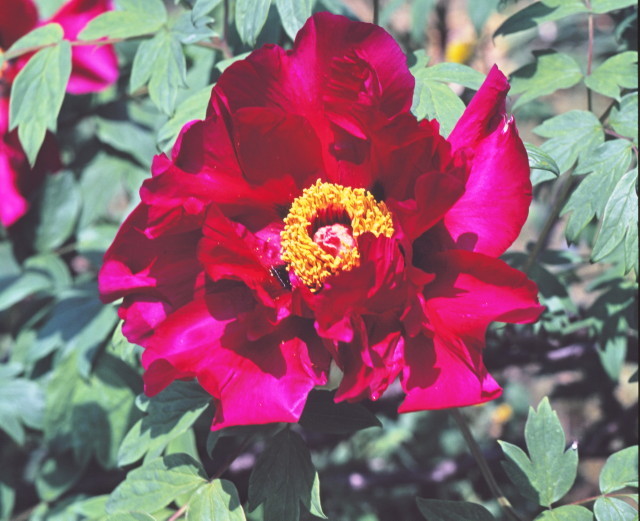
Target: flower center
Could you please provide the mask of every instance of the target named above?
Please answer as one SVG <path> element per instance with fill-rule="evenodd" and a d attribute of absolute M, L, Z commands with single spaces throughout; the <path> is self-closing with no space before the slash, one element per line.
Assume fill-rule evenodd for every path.
<path fill-rule="evenodd" d="M 357 237 L 366 232 L 371 232 L 377 237 L 384 235 L 390 238 L 394 231 L 391 215 L 384 202 L 378 203 L 371 193 L 361 188 L 352 188 L 330 183 L 324 183 L 318 180 L 293 201 L 290 211 L 284 221 L 285 226 L 281 234 L 281 257 L 293 270 L 299 279 L 314 292 L 319 290 L 328 277 L 342 271 L 348 271 L 359 265 L 360 255 L 357 246 Z"/>

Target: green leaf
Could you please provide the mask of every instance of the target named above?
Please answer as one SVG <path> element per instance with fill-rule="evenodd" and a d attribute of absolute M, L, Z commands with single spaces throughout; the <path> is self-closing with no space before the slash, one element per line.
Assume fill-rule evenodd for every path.
<path fill-rule="evenodd" d="M 637 256 L 637 251 L 626 251 L 634 246 L 634 242 L 629 240 L 629 236 L 638 236 L 638 199 L 636 186 L 638 173 L 637 167 L 631 171 L 627 172 L 617 183 L 605 207 L 602 222 L 595 241 L 591 257 L 594 262 L 598 262 L 611 253 L 621 244 L 625 250 L 625 257 L 631 259 Z M 625 273 L 631 270 L 634 266 L 625 262 Z"/>
<path fill-rule="evenodd" d="M 344 402 L 338 403 L 333 402 L 333 393 L 326 391 L 316 391 L 309 394 L 305 407 L 299 421 L 304 428 L 318 432 L 335 433 L 349 433 L 372 427 L 382 427 L 377 417 L 362 405 Z"/>
<path fill-rule="evenodd" d="M 192 18 L 194 21 L 200 18 L 206 17 L 212 10 L 220 4 L 222 0 L 197 0 L 193 5 L 191 13 Z"/>
<path fill-rule="evenodd" d="M 283 26 L 287 34 L 291 39 L 295 39 L 297 33 L 311 15 L 312 11 L 312 0 L 276 0 L 276 6 L 280 15 Z"/>
<path fill-rule="evenodd" d="M 633 154 L 631 144 L 625 140 L 618 139 L 606 142 L 597 147 L 582 158 L 575 171 L 575 175 L 588 174 L 581 182 L 571 195 L 562 211 L 562 214 L 572 212 L 565 231 L 569 243 L 576 243 L 580 233 L 594 217 L 602 218 L 606 204 L 612 194 L 617 182 L 622 178 L 632 160 Z"/>
<path fill-rule="evenodd" d="M 494 517 L 487 509 L 480 505 L 468 502 L 460 501 L 452 501 L 431 499 L 417 498 L 418 509 L 427 521 L 456 521 L 460 520 L 469 521 L 495 521 Z"/>
<path fill-rule="evenodd" d="M 519 11 L 507 19 L 494 33 L 494 38 L 500 35 L 504 36 L 525 30 L 535 28 L 540 24 L 545 22 L 558 20 L 571 15 L 588 12 L 588 10 L 581 0 L 543 0 L 545 1 L 536 2 Z"/>
<path fill-rule="evenodd" d="M 46 176 L 41 199 L 38 208 L 38 223 L 36 229 L 34 245 L 37 251 L 44 252 L 54 250 L 63 244 L 73 233 L 81 208 L 81 202 L 80 191 L 72 173 L 68 171 L 63 171 L 53 175 Z"/>
<path fill-rule="evenodd" d="M 421 78 L 444 83 L 455 83 L 473 90 L 478 90 L 485 79 L 485 75 L 466 65 L 455 63 L 439 63 L 429 67 L 423 67 L 421 70 Z"/>
<path fill-rule="evenodd" d="M 609 123 L 616 132 L 626 137 L 632 138 L 637 145 L 638 141 L 638 93 L 634 92 L 623 97 L 618 107 L 613 108 L 609 118 Z"/>
<path fill-rule="evenodd" d="M 154 104 L 164 112 L 169 115 L 173 113 L 178 89 L 186 86 L 186 63 L 181 43 L 176 35 L 167 31 L 161 31 L 152 38 L 141 43 L 138 48 L 133 63 L 129 89 L 131 93 L 148 82 L 149 86 L 149 95 Z"/>
<path fill-rule="evenodd" d="M 61 107 L 71 70 L 71 48 L 68 41 L 62 41 L 57 44 L 42 49 L 32 56 L 16 77 L 12 86 L 10 104 L 10 131 L 18 126 L 18 135 L 23 148 L 31 165 L 34 164 L 47 130 L 55 131 L 57 126 L 57 118 Z"/>
<path fill-rule="evenodd" d="M 48 355 L 55 350 L 59 350 L 60 356 L 74 355 L 78 363 L 77 369 L 83 377 L 88 377 L 95 357 L 99 348 L 111 333 L 118 319 L 115 309 L 103 305 L 99 299 L 96 284 L 92 283 L 83 288 L 59 293 L 59 299 L 54 306 L 50 316 L 42 327 L 38 331 L 36 341 L 32 343 L 26 351 L 25 362 L 31 365 Z"/>
<path fill-rule="evenodd" d="M 255 45 L 257 37 L 266 22 L 269 9 L 271 4 L 271 0 L 237 0 L 235 12 L 235 23 L 242 42 L 251 46 Z"/>
<path fill-rule="evenodd" d="M 137 412 L 134 406 L 134 400 L 140 386 L 138 375 L 128 366 L 111 355 L 102 354 L 95 363 L 95 368 L 88 379 L 81 378 L 77 371 L 77 361 L 74 356 L 70 356 L 57 365 L 47 385 L 46 402 L 44 421 L 45 440 L 59 451 L 72 450 L 76 461 L 84 462 L 93 454 L 105 469 L 116 467 L 116 454 L 121 441 L 133 421 L 137 420 Z"/>
<path fill-rule="evenodd" d="M 619 100 L 621 92 L 620 88 L 633 89 L 637 89 L 638 85 L 638 55 L 637 51 L 628 51 L 613 56 L 608 59 L 593 71 L 591 75 L 586 78 L 585 83 L 591 89 L 606 96 Z"/>
<path fill-rule="evenodd" d="M 638 446 L 636 445 L 621 450 L 609 456 L 605 464 L 600 473 L 599 484 L 601 492 L 605 494 L 619 490 L 625 487 L 638 487 Z"/>
<path fill-rule="evenodd" d="M 525 427 L 525 439 L 529 456 L 511 444 L 500 442 L 508 461 L 505 470 L 524 495 L 537 501 L 540 505 L 549 507 L 567 493 L 575 481 L 577 471 L 578 459 L 577 452 L 573 447 L 565 451 L 565 436 L 555 411 L 551 409 L 548 399 L 546 397 L 540 402 L 537 411 L 530 407 L 528 418 Z"/>
<path fill-rule="evenodd" d="M 97 118 L 97 136 L 100 141 L 111 146 L 117 150 L 128 154 L 135 158 L 141 165 L 147 168 L 151 166 L 152 157 L 158 153 L 151 132 L 129 121 L 120 121 Z"/>
<path fill-rule="evenodd" d="M 170 441 L 188 430 L 211 402 L 211 396 L 202 391 L 200 387 L 190 382 L 183 382 L 177 381 L 152 398 L 142 399 L 146 406 L 147 414 L 133 426 L 124 439 L 118 453 L 118 463 L 122 466 L 135 462 L 147 453 L 158 456 Z"/>
<path fill-rule="evenodd" d="M 92 19 L 77 37 L 81 40 L 91 40 L 105 37 L 114 38 L 128 38 L 153 33 L 159 30 L 167 20 L 167 13 L 162 0 L 118 0 L 118 6 L 122 9 L 117 11 L 108 11 Z"/>
<path fill-rule="evenodd" d="M 235 486 L 230 481 L 218 479 L 200 487 L 191 497 L 187 511 L 187 521 L 200 521 L 204 520 L 227 521 L 243 521 L 246 519 Z"/>
<path fill-rule="evenodd" d="M 638 513 L 637 509 L 621 499 L 609 497 L 599 497 L 594 504 L 594 511 L 597 521 L 634 521 L 638 519 Z"/>
<path fill-rule="evenodd" d="M 511 89 L 511 94 L 522 94 L 513 106 L 513 110 L 541 96 L 552 94 L 559 89 L 564 89 L 574 86 L 582 80 L 583 75 L 577 62 L 569 55 L 549 50 L 534 51 L 535 61 L 517 70 L 510 75 Z M 562 71 L 561 75 L 557 71 Z"/>
<path fill-rule="evenodd" d="M 217 35 L 216 31 L 209 26 L 214 19 L 207 17 L 194 18 L 191 13 L 185 12 L 171 25 L 171 32 L 182 44 L 192 44 L 207 39 L 211 38 Z"/>
<path fill-rule="evenodd" d="M 550 510 L 545 511 L 536 517 L 534 521 L 593 521 L 593 514 L 585 507 L 574 505 L 563 506 Z"/>
<path fill-rule="evenodd" d="M 571 168 L 577 159 L 589 153 L 604 141 L 604 135 L 602 126 L 597 117 L 588 111 L 572 110 L 549 119 L 532 131 L 542 137 L 550 138 L 540 148 L 555 160 L 561 173 Z"/>
<path fill-rule="evenodd" d="M 308 449 L 299 435 L 286 428 L 270 440 L 269 445 L 259 457 L 251 474 L 249 485 L 249 510 L 255 510 L 259 505 L 264 503 L 264 521 L 298 521 L 300 516 L 300 502 L 315 516 L 326 518 L 321 509 L 319 497 L 319 481 Z"/>
<path fill-rule="evenodd" d="M 36 382 L 23 378 L 12 378 L 12 374 L 0 374 L 0 429 L 4 430 L 17 444 L 22 445 L 25 441 L 25 425 L 33 427 L 40 425 L 44 409 L 44 393 Z"/>
<path fill-rule="evenodd" d="M 591 10 L 595 13 L 599 14 L 606 13 L 612 11 L 621 9 L 632 6 L 637 5 L 637 0 L 591 0 Z"/>
<path fill-rule="evenodd" d="M 20 38 L 9 47 L 6 52 L 13 52 L 24 49 L 54 44 L 59 42 L 63 39 L 64 32 L 61 26 L 57 23 L 48 23 L 29 32 Z"/>
<path fill-rule="evenodd" d="M 44 460 L 35 480 L 36 489 L 41 500 L 51 502 L 68 490 L 79 480 L 86 467 L 86 462 L 77 463 L 67 454 L 64 453 L 60 454 L 54 454 L 48 457 Z"/>
<path fill-rule="evenodd" d="M 557 178 L 560 174 L 559 168 L 558 166 L 551 156 L 541 149 L 529 143 L 525 143 L 525 147 L 527 151 L 528 158 L 531 171 L 531 179 L 534 186 L 542 182 Z"/>
<path fill-rule="evenodd" d="M 597 351 L 603 367 L 605 371 L 612 381 L 618 382 L 622 368 L 626 359 L 627 349 L 627 340 L 626 336 L 616 336 L 607 340 L 603 348 L 598 348 Z"/>
<path fill-rule="evenodd" d="M 205 117 L 206 111 L 211 95 L 212 86 L 207 86 L 188 97 L 183 102 L 178 105 L 174 114 L 159 130 L 157 138 L 160 148 L 166 151 L 171 148 L 184 125 L 189 121 L 201 119 Z"/>
<path fill-rule="evenodd" d="M 180 496 L 192 493 L 201 486 L 206 484 L 207 477 L 203 470 L 195 460 L 189 456 L 182 454 L 172 454 L 165 457 L 156 459 L 141 467 L 128 472 L 126 479 L 112 493 L 106 507 L 107 513 L 111 514 L 123 511 L 137 511 L 147 513 L 152 513 L 168 505 Z"/>
<path fill-rule="evenodd" d="M 131 512 L 114 514 L 100 519 L 100 521 L 155 521 L 157 519 L 148 514 L 140 512 Z"/>
<path fill-rule="evenodd" d="M 456 94 L 446 85 L 438 82 L 427 80 L 421 80 L 416 82 L 416 87 L 414 91 L 412 110 L 417 119 L 436 119 L 440 125 L 440 132 L 443 137 L 448 136 L 464 111 L 465 107 L 464 104 Z"/>

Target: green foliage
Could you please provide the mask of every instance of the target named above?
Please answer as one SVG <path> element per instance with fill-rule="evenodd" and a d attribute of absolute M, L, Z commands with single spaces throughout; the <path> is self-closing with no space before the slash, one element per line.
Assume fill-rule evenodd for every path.
<path fill-rule="evenodd" d="M 167 22 L 167 13 L 162 0 L 118 0 L 117 4 L 121 10 L 105 12 L 89 22 L 79 35 L 80 40 L 92 40 L 105 37 L 114 38 L 129 38 L 154 33 Z"/>
<path fill-rule="evenodd" d="M 575 505 L 569 505 L 567 506 L 563 506 L 555 509 L 542 512 L 534 521 L 593 521 L 593 515 L 586 507 Z"/>
<path fill-rule="evenodd" d="M 275 0 L 276 7 L 282 20 L 283 26 L 288 36 L 292 39 L 294 39 L 297 33 L 312 13 L 313 0 Z"/>
<path fill-rule="evenodd" d="M 594 70 L 585 80 L 587 87 L 606 96 L 619 100 L 620 98 L 620 89 L 638 89 L 638 53 L 633 51 L 628 51 L 611 57 Z"/>
<path fill-rule="evenodd" d="M 542 144 L 540 148 L 555 160 L 561 172 L 569 170 L 578 159 L 589 153 L 596 147 L 605 141 L 602 126 L 597 117 L 590 112 L 578 110 L 572 110 L 549 119 L 534 129 L 534 132 L 540 136 L 549 139 Z"/>
<path fill-rule="evenodd" d="M 632 446 L 612 454 L 607 460 L 600 473 L 599 484 L 602 493 L 605 494 L 617 491 L 626 487 L 638 487 L 638 446 Z"/>
<path fill-rule="evenodd" d="M 501 446 L 507 458 L 504 468 L 510 478 L 525 496 L 543 506 L 549 507 L 567 493 L 575 481 L 578 462 L 577 450 L 573 448 L 565 449 L 565 436 L 557 416 L 550 406 L 548 400 L 544 399 L 539 405 L 537 411 L 531 407 L 525 428 L 525 437 L 528 454 L 515 445 L 502 441 Z"/>
<path fill-rule="evenodd" d="M 11 45 L 7 51 L 8 52 L 14 52 L 40 46 L 56 44 L 62 40 L 64 32 L 61 26 L 56 23 L 48 23 L 29 32 Z"/>
<path fill-rule="evenodd" d="M 524 66 L 510 75 L 511 89 L 511 94 L 522 94 L 513 106 L 513 110 L 541 96 L 549 95 L 560 89 L 570 88 L 582 80 L 583 75 L 577 62 L 569 55 L 549 50 L 534 51 L 535 62 Z M 562 70 L 562 74 L 557 73 Z"/>
<path fill-rule="evenodd" d="M 211 397 L 198 386 L 191 383 L 177 381 L 154 397 L 148 398 L 141 396 L 139 402 L 141 407 L 147 414 L 135 423 L 123 440 L 118 453 L 118 462 L 121 466 L 135 462 L 145 455 L 150 459 L 160 455 L 169 442 L 188 430 L 211 402 Z"/>
<path fill-rule="evenodd" d="M 5 432 L 18 444 L 24 444 L 26 437 L 25 426 L 40 427 L 42 422 L 42 416 L 44 409 L 44 393 L 37 383 L 26 378 L 19 377 L 23 367 L 15 363 L 0 366 L 0 428 Z"/>
<path fill-rule="evenodd" d="M 272 439 L 266 449 L 259 457 L 251 474 L 249 486 L 249 510 L 255 510 L 259 505 L 264 504 L 264 521 L 298 521 L 300 514 L 300 502 L 312 514 L 318 517 L 325 518 L 320 504 L 319 479 L 311 460 L 310 453 L 301 437 L 286 428 Z"/>
<path fill-rule="evenodd" d="M 18 128 L 19 138 L 31 165 L 35 164 L 36 157 L 44 140 L 47 129 L 54 132 L 57 127 L 57 118 L 61 107 L 71 70 L 71 48 L 69 42 L 61 41 L 54 45 L 42 48 L 31 58 L 18 74 L 13 82 L 10 104 L 10 129 Z M 49 31 L 45 31 L 38 34 L 45 42 L 49 43 Z M 28 42 L 33 44 L 33 38 Z"/>
<path fill-rule="evenodd" d="M 495 31 L 494 36 L 505 36 L 525 30 L 534 28 L 541 23 L 559 20 L 568 16 L 588 12 L 587 8 L 583 2 L 579 0 L 543 0 L 532 4 L 519 11 L 510 17 Z"/>
<path fill-rule="evenodd" d="M 271 4 L 271 0 L 237 0 L 235 10 L 235 21 L 238 32 L 243 42 L 249 45 L 254 45 L 258 35 L 264 26 L 266 21 Z"/>
<path fill-rule="evenodd" d="M 160 31 L 153 38 L 143 41 L 139 46 L 133 63 L 129 89 L 132 93 L 148 82 L 149 96 L 156 106 L 168 115 L 173 114 L 179 87 L 186 87 L 186 63 L 181 42 L 175 33 L 168 31 Z"/>
<path fill-rule="evenodd" d="M 198 463 L 189 456 L 184 454 L 172 454 L 161 458 L 155 459 L 139 468 L 133 470 L 128 473 L 126 478 L 112 493 L 106 506 L 107 512 L 111 514 L 119 512 L 133 512 L 153 513 L 168 505 L 183 495 L 191 496 L 198 488 L 206 485 L 206 475 Z"/>
<path fill-rule="evenodd" d="M 421 51 L 415 52 L 416 63 L 410 69 L 416 80 L 412 110 L 418 119 L 436 119 L 440 125 L 440 132 L 445 137 L 449 134 L 464 111 L 465 106 L 461 99 L 445 84 L 450 83 L 456 83 L 471 89 L 477 89 L 483 80 L 483 75 L 464 65 L 451 63 L 447 64 L 439 64 L 428 67 L 429 58 Z"/>
<path fill-rule="evenodd" d="M 419 510 L 427 521 L 451 521 L 458 519 L 468 521 L 495 521 L 494 516 L 486 509 L 480 505 L 466 502 L 417 498 L 417 502 Z"/>
<path fill-rule="evenodd" d="M 529 161 L 529 165 L 531 169 L 531 179 L 534 186 L 542 182 L 554 179 L 558 177 L 560 173 L 559 167 L 551 156 L 538 147 L 528 143 L 525 143 Z"/>
<path fill-rule="evenodd" d="M 194 493 L 189 502 L 189 506 L 187 510 L 187 521 L 197 521 L 209 519 L 220 521 L 243 521 L 246 519 L 235 487 L 230 481 L 224 480 L 215 480 L 210 483 L 203 485 Z"/>
<path fill-rule="evenodd" d="M 96 362 L 94 370 L 87 379 L 81 377 L 75 370 L 77 362 L 74 356 L 69 356 L 54 369 L 46 389 L 46 407 L 44 415 L 44 430 L 45 440 L 58 453 L 69 450 L 73 453 L 75 461 L 82 463 L 94 455 L 104 468 L 113 468 L 116 463 L 116 456 L 120 443 L 137 415 L 133 403 L 139 384 L 137 376 L 128 365 L 107 354 L 103 354 Z"/>
<path fill-rule="evenodd" d="M 330 433 L 348 433 L 371 427 L 381 427 L 381 423 L 373 413 L 360 404 L 353 404 L 345 402 L 337 403 L 333 402 L 333 394 L 325 391 L 317 391 L 310 394 L 299 422 L 304 428 L 316 431 Z"/>

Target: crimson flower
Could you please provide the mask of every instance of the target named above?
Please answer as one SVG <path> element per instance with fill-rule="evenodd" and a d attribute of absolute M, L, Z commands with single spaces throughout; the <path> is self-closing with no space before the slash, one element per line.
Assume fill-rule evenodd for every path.
<path fill-rule="evenodd" d="M 175 379 L 196 379 L 217 404 L 213 430 L 232 425 L 298 421 L 310 390 L 338 380 L 335 401 L 376 400 L 398 377 L 406 395 L 399 412 L 472 405 L 496 398 L 502 390 L 482 364 L 485 330 L 491 321 L 534 322 L 541 312 L 535 284 L 497 258 L 518 237 L 532 199 L 527 156 L 512 118 L 505 115 L 505 99 L 509 85 L 495 66 L 447 140 L 439 135 L 437 121 L 419 121 L 410 113 L 414 84 L 401 49 L 382 28 L 322 12 L 306 22 L 290 51 L 268 44 L 227 69 L 214 88 L 205 120 L 185 125 L 170 156 L 155 156 L 151 177 L 141 187 L 141 202 L 124 223 L 106 254 L 98 282 L 105 302 L 123 298 L 119 311 L 126 337 L 143 347 L 145 393 L 155 395 Z"/>
<path fill-rule="evenodd" d="M 56 171 L 60 166 L 58 151 L 51 135 L 47 135 L 33 170 L 29 165 L 15 130 L 9 133 L 9 105 L 11 84 L 28 60 L 27 56 L 0 65 L 0 223 L 8 227 L 21 217 L 28 209 L 27 195 L 39 184 L 45 171 Z M 61 25 L 66 39 L 75 39 L 82 28 L 93 18 L 111 8 L 111 0 L 68 0 L 49 20 L 39 20 L 37 8 L 32 0 L 0 0 L 0 50 L 8 48 L 17 40 L 38 26 L 54 22 Z M 117 58 L 112 46 L 77 46 L 72 48 L 72 71 L 66 92 L 78 94 L 100 91 L 116 81 L 118 74 Z"/>

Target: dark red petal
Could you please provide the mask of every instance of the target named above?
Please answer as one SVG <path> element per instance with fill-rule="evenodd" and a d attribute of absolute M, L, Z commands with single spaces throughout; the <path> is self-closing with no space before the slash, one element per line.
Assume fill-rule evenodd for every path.
<path fill-rule="evenodd" d="M 6 51 L 12 44 L 35 27 L 38 21 L 38 14 L 36 6 L 32 0 L 0 0 L 0 48 Z"/>
<path fill-rule="evenodd" d="M 78 94 L 100 91 L 115 82 L 118 77 L 118 65 L 116 53 L 111 45 L 102 45 L 100 46 L 74 46 L 72 50 L 72 70 L 67 89 L 69 93 Z M 80 31 L 95 17 L 111 9 L 111 0 L 69 0 L 46 23 L 54 22 L 61 24 L 66 39 L 75 40 Z"/>
<path fill-rule="evenodd" d="M 386 319 L 380 316 L 369 316 L 362 319 L 357 330 L 357 335 L 352 343 L 341 343 L 336 361 L 338 365 L 344 374 L 335 396 L 335 401 L 358 401 L 365 398 L 377 400 L 398 375 L 402 369 L 403 361 L 403 348 L 404 342 L 399 324 L 393 319 Z"/>
<path fill-rule="evenodd" d="M 506 118 L 504 111 L 505 98 L 509 87 L 505 77 L 494 66 L 485 82 L 468 107 L 449 138 L 454 150 L 472 149 L 471 169 L 464 194 L 445 215 L 444 222 L 445 231 L 440 239 L 446 246 L 478 252 L 497 257 L 503 253 L 517 237 L 527 217 L 532 196 L 527 153 L 516 129 L 513 118 Z"/>

